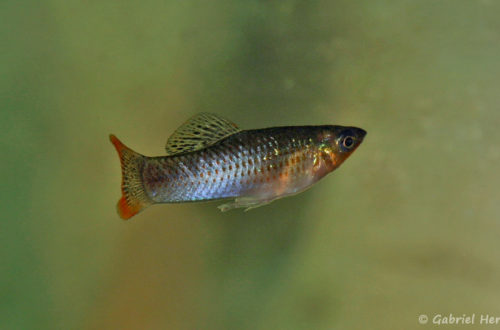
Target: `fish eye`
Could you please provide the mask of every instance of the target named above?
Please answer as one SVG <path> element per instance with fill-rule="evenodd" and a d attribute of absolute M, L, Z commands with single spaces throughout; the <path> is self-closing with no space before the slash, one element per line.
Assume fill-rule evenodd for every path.
<path fill-rule="evenodd" d="M 347 136 L 342 140 L 342 144 L 346 149 L 350 149 L 354 144 L 354 138 L 351 136 Z"/>

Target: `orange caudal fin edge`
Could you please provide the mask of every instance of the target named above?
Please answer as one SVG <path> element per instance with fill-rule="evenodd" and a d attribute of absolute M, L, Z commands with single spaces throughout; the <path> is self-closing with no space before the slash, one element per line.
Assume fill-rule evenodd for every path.
<path fill-rule="evenodd" d="M 144 186 L 142 180 L 141 170 L 145 160 L 145 156 L 139 154 L 124 145 L 115 135 L 111 134 L 109 137 L 111 142 L 114 146 L 119 156 L 121 165 L 122 175 L 122 182 L 121 186 L 122 196 L 117 205 L 117 210 L 119 215 L 122 219 L 127 220 L 153 203 L 149 198 L 144 190 Z"/>

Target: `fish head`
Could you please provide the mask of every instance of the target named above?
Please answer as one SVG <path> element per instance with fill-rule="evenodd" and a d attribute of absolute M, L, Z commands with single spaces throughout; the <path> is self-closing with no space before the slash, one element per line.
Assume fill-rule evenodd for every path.
<path fill-rule="evenodd" d="M 359 147 L 367 133 L 365 130 L 357 127 L 333 126 L 323 126 L 318 136 L 319 144 L 320 156 L 327 170 L 332 171 L 339 166 Z"/>

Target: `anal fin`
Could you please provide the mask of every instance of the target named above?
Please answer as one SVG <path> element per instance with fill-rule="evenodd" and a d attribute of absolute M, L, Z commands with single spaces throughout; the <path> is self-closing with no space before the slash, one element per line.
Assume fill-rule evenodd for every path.
<path fill-rule="evenodd" d="M 250 210 L 270 203 L 276 199 L 274 198 L 269 199 L 265 199 L 254 197 L 239 197 L 234 199 L 234 201 L 217 206 L 223 212 L 225 212 L 237 208 L 245 208 L 245 212 Z"/>

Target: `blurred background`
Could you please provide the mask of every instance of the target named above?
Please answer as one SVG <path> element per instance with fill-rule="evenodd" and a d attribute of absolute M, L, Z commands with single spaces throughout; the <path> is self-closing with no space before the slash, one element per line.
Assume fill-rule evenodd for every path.
<path fill-rule="evenodd" d="M 499 129 L 500 51 L 500 3 L 491 0 L 355 1 L 128 1 L 4 1 L 0 5 L 0 122 L 2 219 L 0 233 L 0 329 L 421 329 L 418 315 L 488 313 L 499 317 L 500 283 Z M 121 174 L 118 157 L 107 136 L 112 132 L 133 149 L 147 155 L 162 155 L 167 137 L 188 118 L 199 111 L 218 113 L 245 128 L 314 124 L 356 125 L 369 131 L 364 143 L 343 166 L 310 190 L 251 211 L 218 212 L 217 203 L 156 205 L 125 223 L 117 215 L 114 207 L 120 195 Z"/>

